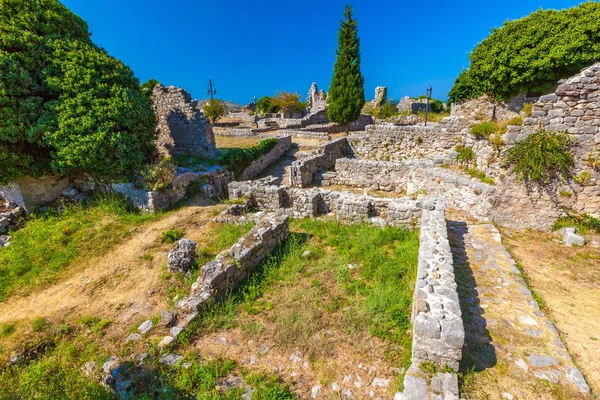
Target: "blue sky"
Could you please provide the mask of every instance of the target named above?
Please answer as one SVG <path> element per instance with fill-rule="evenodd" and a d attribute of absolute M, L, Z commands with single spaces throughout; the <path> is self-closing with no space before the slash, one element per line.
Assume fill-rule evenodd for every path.
<path fill-rule="evenodd" d="M 61 0 L 64 4 L 88 22 L 94 41 L 130 66 L 142 82 L 154 77 L 165 84 L 183 87 L 196 98 L 204 98 L 209 77 L 213 80 L 220 98 L 246 104 L 255 96 L 273 95 L 277 91 L 298 91 L 304 99 L 312 81 L 327 91 L 332 75 L 339 23 L 346 2 L 339 0 L 270 1 L 216 0 L 99 0 Z M 540 8 L 562 9 L 580 4 L 582 0 L 424 1 L 377 1 L 357 0 L 351 3 L 358 21 L 366 99 L 372 99 L 376 85 L 388 86 L 388 97 L 398 99 L 406 95 L 419 96 L 430 83 L 433 88 L 433 97 L 444 99 L 462 68 L 468 66 L 468 53 L 497 26 L 509 19 L 516 19 Z"/>

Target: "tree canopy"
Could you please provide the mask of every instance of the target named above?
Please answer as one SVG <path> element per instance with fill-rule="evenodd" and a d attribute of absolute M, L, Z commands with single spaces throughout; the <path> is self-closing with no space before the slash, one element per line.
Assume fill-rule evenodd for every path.
<path fill-rule="evenodd" d="M 283 92 L 278 92 L 272 100 L 272 105 L 279 111 L 285 113 L 290 112 L 295 113 L 302 112 L 305 107 L 301 101 L 300 102 L 301 97 L 298 93 L 294 93 L 282 91 Z"/>
<path fill-rule="evenodd" d="M 214 99 L 208 100 L 202 109 L 205 115 L 209 120 L 213 124 L 217 122 L 217 121 L 228 113 L 228 109 L 224 101 L 212 98 Z"/>
<path fill-rule="evenodd" d="M 486 94 L 496 99 L 507 99 L 519 93 L 528 91 L 542 93 L 552 88 L 558 80 L 568 77 L 600 59 L 600 3 L 590 1 L 569 9 L 559 11 L 551 10 L 539 10 L 521 19 L 506 22 L 502 27 L 493 29 L 489 37 L 476 46 L 469 56 L 470 66 L 460 74 L 449 94 L 449 103 L 460 101 Z"/>
<path fill-rule="evenodd" d="M 21 176 L 26 175 L 38 176 L 44 173 L 57 172 L 66 175 L 88 173 L 98 181 L 110 181 L 121 177 L 140 167 L 146 155 L 150 154 L 155 134 L 156 120 L 148 97 L 142 94 L 137 80 L 130 69 L 92 42 L 86 23 L 56 0 L 1 0 L 0 5 L 0 185 Z"/>
<path fill-rule="evenodd" d="M 360 42 L 358 36 L 358 22 L 353 18 L 352 11 L 352 7 L 346 5 L 344 14 L 345 18 L 341 23 L 338 34 L 338 47 L 336 51 L 336 61 L 334 65 L 334 71 L 328 95 L 328 116 L 331 121 L 343 124 L 347 124 L 358 119 L 365 101 L 364 96 L 364 79 L 361 73 L 360 64 Z"/>

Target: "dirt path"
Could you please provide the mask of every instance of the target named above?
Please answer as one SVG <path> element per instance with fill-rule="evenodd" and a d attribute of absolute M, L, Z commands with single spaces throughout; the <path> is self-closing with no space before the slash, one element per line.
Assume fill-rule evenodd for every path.
<path fill-rule="evenodd" d="M 157 221 L 146 224 L 134 229 L 129 239 L 116 246 L 108 253 L 100 257 L 91 258 L 80 265 L 69 268 L 69 275 L 64 277 L 54 284 L 40 289 L 25 297 L 11 297 L 0 304 L 0 324 L 29 321 L 37 317 L 44 317 L 53 322 L 59 323 L 66 319 L 81 316 L 98 316 L 112 320 L 111 329 L 117 331 L 137 320 L 147 319 L 163 309 L 166 305 L 168 296 L 164 289 L 165 285 L 162 277 L 165 272 L 166 254 L 172 245 L 162 244 L 161 237 L 163 232 L 171 228 L 182 229 L 188 238 L 201 241 L 202 236 L 209 234 L 213 207 L 187 207 L 171 213 Z M 26 330 L 27 324 L 16 324 Z"/>
<path fill-rule="evenodd" d="M 533 288 L 542 298 L 549 316 L 554 322 L 569 350 L 594 391 L 600 393 L 600 242 L 600 236 L 585 235 L 589 243 L 584 247 L 568 247 L 559 242 L 555 234 L 550 233 L 528 232 L 514 233 L 508 232 L 504 239 L 510 251 L 526 272 Z"/>
<path fill-rule="evenodd" d="M 461 368 L 464 374 L 462 387 L 463 397 L 470 399 L 569 399 L 586 398 L 589 389 L 583 377 L 573 362 L 554 326 L 539 308 L 514 261 L 502 243 L 500 232 L 492 225 L 453 221 L 449 221 L 449 230 L 464 318 L 466 337 Z"/>

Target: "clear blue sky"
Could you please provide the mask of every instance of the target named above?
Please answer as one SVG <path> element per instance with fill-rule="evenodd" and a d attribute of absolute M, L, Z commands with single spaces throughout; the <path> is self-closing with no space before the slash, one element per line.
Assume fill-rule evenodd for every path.
<path fill-rule="evenodd" d="M 220 98 L 246 104 L 255 96 L 272 95 L 278 90 L 297 91 L 305 98 L 311 83 L 315 81 L 321 89 L 327 90 L 331 79 L 337 44 L 337 31 L 346 1 L 341 0 L 263 1 L 233 0 L 61 0 L 64 4 L 88 22 L 94 41 L 130 66 L 142 82 L 154 77 L 164 84 L 184 87 L 195 98 L 205 98 L 208 79 L 212 78 Z M 433 97 L 444 99 L 462 68 L 468 66 L 468 54 L 476 44 L 486 37 L 492 27 L 500 26 L 505 20 L 520 18 L 539 8 L 562 9 L 580 4 L 583 0 L 421 1 L 357 0 L 351 3 L 358 21 L 366 99 L 373 98 L 374 88 L 379 85 L 388 87 L 388 96 L 397 100 L 405 95 L 419 96 L 430 83 L 433 88 Z"/>

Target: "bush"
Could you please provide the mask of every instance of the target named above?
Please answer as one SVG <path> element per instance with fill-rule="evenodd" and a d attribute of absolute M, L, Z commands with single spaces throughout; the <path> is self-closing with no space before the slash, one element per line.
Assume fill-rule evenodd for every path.
<path fill-rule="evenodd" d="M 476 159 L 475 154 L 473 151 L 471 147 L 462 147 L 459 151 L 457 157 L 457 162 L 464 165 L 468 165 L 474 163 Z"/>
<path fill-rule="evenodd" d="M 429 108 L 430 112 L 435 113 L 440 113 L 444 111 L 443 104 L 443 102 L 441 100 L 437 99 L 430 99 L 429 106 Z"/>
<path fill-rule="evenodd" d="M 525 103 L 521 111 L 523 113 L 528 117 L 532 115 L 533 109 L 533 103 Z"/>
<path fill-rule="evenodd" d="M 224 101 L 216 99 L 209 99 L 202 109 L 205 115 L 210 121 L 213 124 L 217 122 L 217 121 L 228 113 L 228 109 Z"/>
<path fill-rule="evenodd" d="M 498 125 L 494 122 L 483 122 L 478 124 L 477 124 L 472 127 L 470 133 L 475 136 L 479 138 L 486 138 L 495 133 L 498 132 Z"/>
<path fill-rule="evenodd" d="M 171 158 L 164 158 L 157 163 L 148 165 L 144 167 L 141 173 L 144 188 L 151 191 L 158 191 L 163 190 L 170 186 L 175 176 L 177 166 L 175 161 Z"/>
<path fill-rule="evenodd" d="M 502 27 L 493 29 L 489 37 L 476 46 L 470 55 L 470 67 L 459 75 L 449 95 L 450 102 L 461 101 L 484 94 L 488 94 L 497 99 L 507 99 L 521 92 L 531 91 L 542 93 L 553 87 L 557 81 L 570 76 L 598 60 L 600 52 L 600 2 L 590 1 L 569 9 L 559 11 L 551 10 L 539 10 L 522 19 L 505 22 Z"/>
<path fill-rule="evenodd" d="M 101 183 L 127 176 L 140 167 L 153 148 L 156 120 L 148 97 L 144 96 L 137 80 L 130 69 L 92 42 L 87 24 L 56 0 L 37 1 L 5 0 L 0 3 L 0 138 L 0 184 L 4 184 L 20 176 L 27 175 L 37 176 L 51 172 L 73 176 L 85 172 Z"/>
<path fill-rule="evenodd" d="M 269 138 L 262 141 L 256 145 L 248 148 L 238 148 L 230 150 L 221 160 L 221 164 L 233 172 L 236 179 L 238 179 L 244 171 L 251 163 L 270 151 L 278 144 L 278 139 L 274 138 Z"/>
<path fill-rule="evenodd" d="M 588 214 L 580 213 L 576 211 L 563 208 L 565 215 L 558 218 L 553 226 L 553 230 L 558 230 L 564 227 L 575 227 L 579 232 L 584 233 L 591 231 L 600 234 L 600 220 Z"/>
<path fill-rule="evenodd" d="M 272 98 L 268 96 L 264 96 L 257 101 L 256 110 L 264 114 L 265 113 L 275 113 L 279 111 L 278 107 L 273 103 L 273 98 Z"/>
<path fill-rule="evenodd" d="M 387 119 L 393 117 L 397 114 L 397 110 L 395 106 L 391 103 L 388 102 L 384 104 L 384 105 L 376 107 L 372 110 L 372 115 L 380 119 Z"/>
<path fill-rule="evenodd" d="M 272 100 L 273 106 L 277 108 L 280 112 L 287 113 L 299 113 L 303 111 L 306 107 L 300 100 L 301 96 L 297 93 L 290 93 L 284 91 L 278 92 Z"/>
<path fill-rule="evenodd" d="M 518 142 L 511 148 L 506 151 L 504 155 L 504 162 L 505 166 L 513 166 L 516 174 L 519 180 L 546 182 L 550 181 L 554 177 L 561 176 L 568 177 L 574 164 L 574 157 L 570 150 L 571 140 L 568 134 L 540 131 Z"/>

